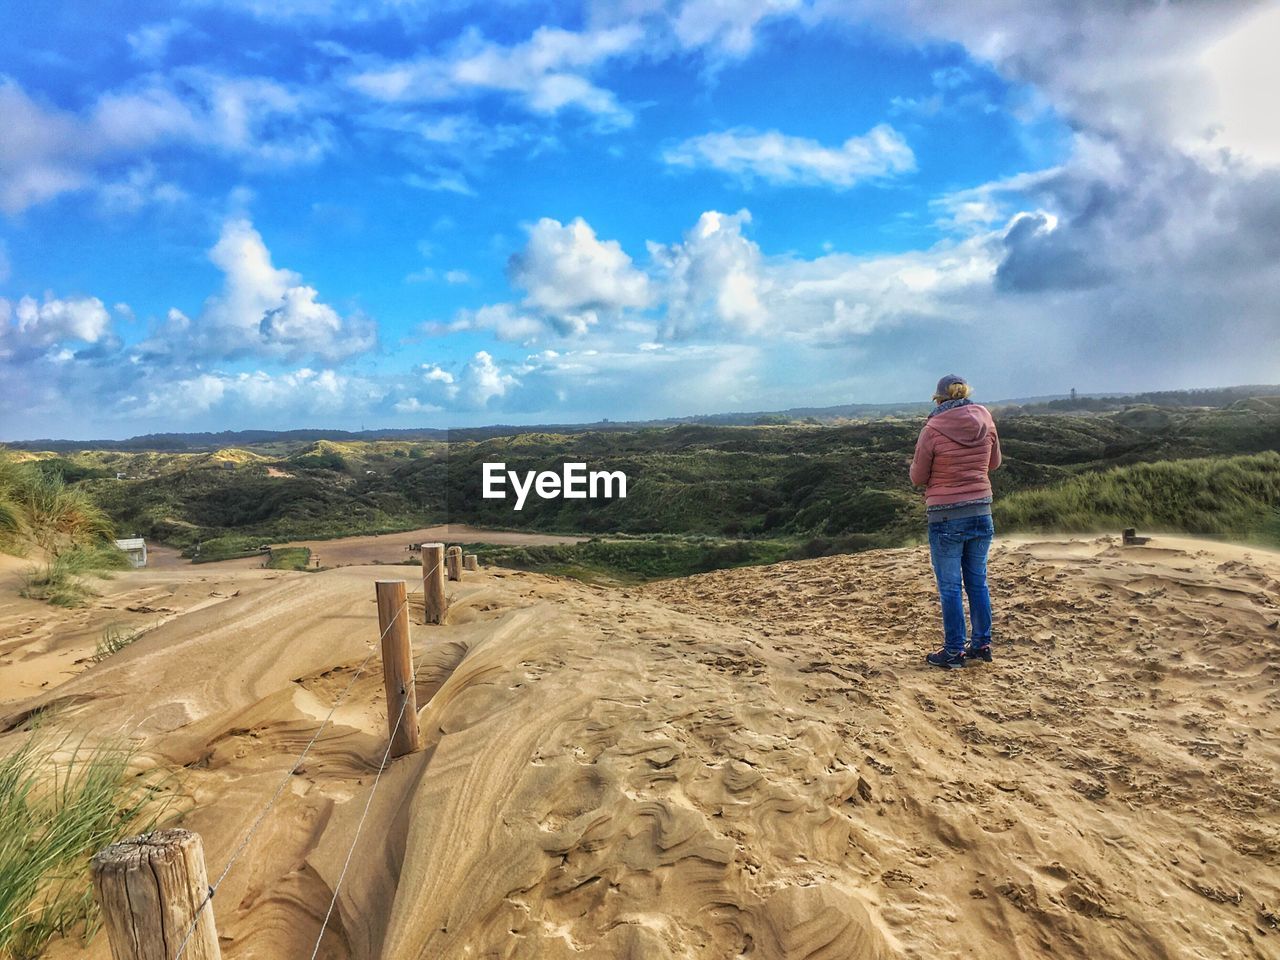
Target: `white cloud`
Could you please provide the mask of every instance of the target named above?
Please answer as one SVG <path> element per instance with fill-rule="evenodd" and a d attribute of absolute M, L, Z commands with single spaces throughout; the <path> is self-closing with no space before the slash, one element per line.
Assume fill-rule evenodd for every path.
<path fill-rule="evenodd" d="M 1016 0 L 969 0 L 942 4 L 934 0 L 862 0 L 819 3 L 816 14 L 833 20 L 874 21 L 914 40 L 960 42 L 975 59 L 992 64 L 1008 79 L 1034 85 L 1058 111 L 1088 130 L 1137 142 L 1148 138 L 1167 143 L 1203 142 L 1224 119 L 1213 65 L 1204 63 L 1204 55 L 1225 38 L 1247 28 L 1251 14 L 1264 28 L 1263 8 L 1256 4 L 1082 4 L 1076 0 L 1053 0 L 1033 5 Z M 1264 71 L 1253 75 L 1257 90 L 1265 89 L 1265 69 L 1274 71 L 1274 34 L 1246 60 Z M 1239 105 L 1252 122 L 1270 122 L 1263 118 L 1275 112 L 1265 96 L 1255 94 Z"/>
<path fill-rule="evenodd" d="M 425 403 L 414 396 L 397 401 L 393 406 L 396 411 L 403 414 L 412 414 L 435 413 L 443 412 L 444 408 L 435 404 Z"/>
<path fill-rule="evenodd" d="M 897 254 L 856 256 L 835 252 L 813 259 L 785 256 L 766 257 L 743 232 L 751 216 L 746 209 L 732 215 L 707 210 L 679 244 L 649 246 L 666 313 L 661 332 L 668 339 L 714 338 L 717 342 L 770 340 L 845 345 L 887 328 L 946 320 L 969 322 L 981 317 L 977 304 L 992 295 L 994 278 L 1002 253 L 1002 230 L 988 230 L 960 241 L 944 241 L 928 249 Z M 642 342 L 637 349 L 650 350 L 661 347 L 661 343 Z"/>
<path fill-rule="evenodd" d="M 391 102 L 443 102 L 490 92 L 507 93 L 519 99 L 531 112 L 550 116 L 572 106 L 618 125 L 630 124 L 631 115 L 610 92 L 594 85 L 584 74 L 599 65 L 634 48 L 643 36 L 637 26 L 625 25 L 613 29 L 579 32 L 540 26 L 529 39 L 509 47 L 490 41 L 473 32 L 466 34 L 444 55 L 422 57 L 363 70 L 350 78 L 351 86 L 375 100 Z"/>
<path fill-rule="evenodd" d="M 522 385 L 511 365 L 497 360 L 488 351 L 477 351 L 457 375 L 435 364 L 421 364 L 416 372 L 415 384 L 411 385 L 408 394 L 396 402 L 395 409 L 402 413 L 434 412 L 445 409 L 466 411 L 484 409 L 492 400 L 505 398 Z"/>
<path fill-rule="evenodd" d="M 888 177 L 916 169 L 914 154 L 900 134 L 890 126 L 881 123 L 862 136 L 849 137 L 840 147 L 827 147 L 811 139 L 785 135 L 775 130 L 759 133 L 744 129 L 706 134 L 689 139 L 663 153 L 663 158 L 668 165 L 688 168 L 707 167 L 749 180 L 757 178 L 776 185 L 823 185 L 846 189 L 864 180 Z"/>
<path fill-rule="evenodd" d="M 430 382 L 442 383 L 447 385 L 455 382 L 454 376 L 437 365 L 423 365 L 422 370 L 422 377 L 425 381 Z"/>
<path fill-rule="evenodd" d="M 796 12 L 803 8 L 802 0 L 739 0 L 733 3 L 722 0 L 686 0 L 678 9 L 673 21 L 673 29 L 680 42 L 687 47 L 712 47 L 722 53 L 742 57 L 753 50 L 756 29 L 762 21 L 772 16 Z"/>
<path fill-rule="evenodd" d="M 190 24 L 180 19 L 147 23 L 125 36 L 132 54 L 136 59 L 147 62 L 157 62 L 164 58 L 170 45 L 177 36 L 190 31 Z"/>
<path fill-rule="evenodd" d="M 1213 140 L 1261 161 L 1274 164 L 1280 163 L 1280 111 L 1275 102 L 1275 91 L 1280 89 L 1280 58 L 1275 54 L 1280 40 L 1280 5 L 1273 3 L 1264 7 L 1206 50 L 1200 61 L 1207 70 L 1216 93 L 1214 112 L 1215 127 Z"/>
<path fill-rule="evenodd" d="M 837 252 L 811 260 L 783 257 L 768 263 L 769 291 L 767 302 L 777 333 L 803 341 L 822 344 L 848 343 L 884 329 L 909 324 L 919 327 L 934 322 L 978 322 L 993 291 L 993 280 L 999 260 L 998 234 L 986 234 L 956 243 L 945 241 L 929 249 L 898 254 L 857 256 Z"/>
<path fill-rule="evenodd" d="M 294 286 L 287 289 L 282 296 L 280 305 L 265 311 L 260 324 L 261 337 L 268 343 L 295 345 L 317 349 L 323 351 L 325 346 L 341 338 L 343 320 L 332 307 L 317 301 L 318 292 L 310 286 Z"/>
<path fill-rule="evenodd" d="M 515 376 L 503 371 L 488 352 L 480 351 L 475 354 L 472 360 L 467 366 L 464 381 L 466 393 L 474 400 L 477 406 L 486 406 L 494 397 L 503 397 L 520 382 Z"/>
<path fill-rule="evenodd" d="M 153 165 L 149 163 L 144 163 L 128 171 L 118 180 L 103 183 L 98 190 L 98 200 L 100 208 L 109 215 L 132 214 L 149 205 L 171 206 L 188 199 L 187 193 L 174 184 L 160 180 Z"/>
<path fill-rule="evenodd" d="M 307 356 L 335 359 L 365 352 L 377 342 L 372 324 L 359 318 L 342 318 L 332 307 L 318 300 L 318 292 L 293 271 L 275 267 L 263 239 L 248 219 L 233 217 L 224 223 L 219 239 L 210 251 L 210 259 L 224 274 L 223 290 L 207 300 L 195 324 L 178 311 L 171 311 L 167 328 L 145 348 L 159 352 L 191 350 L 212 358 L 259 354 L 283 358 Z"/>
<path fill-rule="evenodd" d="M 69 190 L 78 189 L 89 180 L 81 164 L 84 148 L 80 127 L 75 118 L 59 110 L 44 107 L 32 100 L 15 80 L 0 76 L 0 117 L 4 118 L 4 136 L 0 138 L 0 210 L 13 214 Z"/>
<path fill-rule="evenodd" d="M 438 325 L 427 326 L 428 334 L 438 334 L 470 330 L 489 330 L 501 341 L 528 343 L 547 332 L 547 325 L 543 320 L 524 311 L 510 303 L 500 303 L 472 309 L 460 309 L 451 323 L 442 326 Z"/>
<path fill-rule="evenodd" d="M 630 308 L 644 308 L 650 301 L 648 278 L 639 271 L 617 241 L 599 239 L 589 224 L 579 217 L 566 225 L 549 218 L 543 218 L 531 227 L 525 249 L 510 260 L 509 271 L 513 283 L 525 290 L 524 304 L 549 316 L 563 332 L 581 332 L 596 322 L 600 313 L 613 313 Z"/>
<path fill-rule="evenodd" d="M 60 299 L 46 295 L 42 303 L 29 296 L 22 297 L 15 306 L 0 297 L 0 318 L 5 321 L 0 330 L 0 350 L 7 353 L 40 351 L 74 342 L 94 344 L 107 338 L 110 331 L 110 315 L 100 299 L 92 297 Z M 9 324 L 10 317 L 17 321 L 15 327 Z"/>
<path fill-rule="evenodd" d="M 467 180 L 463 174 L 453 171 L 437 170 L 425 175 L 417 173 L 406 174 L 402 179 L 405 184 L 416 189 L 428 191 L 452 193 L 462 196 L 475 196 L 476 192 Z"/>
<path fill-rule="evenodd" d="M 652 53 L 665 54 L 673 50 L 700 51 L 706 55 L 711 66 L 718 67 L 727 61 L 744 58 L 755 48 L 761 25 L 770 20 L 796 16 L 807 22 L 813 19 L 809 14 L 812 0 L 624 0 L 588 0 L 588 21 L 597 27 L 621 24 L 643 23 L 647 30 L 646 44 Z"/>
<path fill-rule="evenodd" d="M 717 329 L 749 333 L 761 331 L 769 319 L 761 297 L 767 290 L 759 247 L 743 235 L 742 229 L 751 219 L 749 211 L 743 210 L 731 215 L 713 211 L 705 212 L 681 243 L 666 246 L 649 243 L 651 257 L 662 278 L 666 312 L 666 336 L 681 337 Z"/>
<path fill-rule="evenodd" d="M 134 87 L 102 93 L 81 115 L 35 102 L 14 79 L 0 77 L 0 114 L 6 123 L 5 136 L 0 139 L 0 209 L 12 215 L 63 193 L 98 185 L 105 169 L 122 158 L 135 158 L 134 173 L 105 187 L 103 204 L 118 211 L 150 199 L 173 200 L 177 188 L 155 182 L 144 158 L 168 146 L 215 151 L 251 166 L 279 167 L 316 162 L 332 145 L 331 124 L 319 116 L 312 96 L 265 77 L 229 77 L 203 70 L 186 69 L 164 79 L 153 75 Z M 130 180 L 135 175 L 150 179 L 146 184 Z"/>
<path fill-rule="evenodd" d="M 175 409 L 185 416 L 217 410 L 240 413 L 244 410 L 282 410 L 304 416 L 320 413 L 343 412 L 366 405 L 385 396 L 386 389 L 368 380 L 341 374 L 332 369 L 316 370 L 304 368 L 276 374 L 259 371 L 236 373 L 203 373 L 165 383 L 163 389 L 151 390 L 132 412 L 136 416 L 172 416 Z"/>
<path fill-rule="evenodd" d="M 452 269 L 445 272 L 444 278 L 447 284 L 454 285 L 461 285 L 470 283 L 472 279 L 470 275 L 467 271 L 460 269 Z"/>

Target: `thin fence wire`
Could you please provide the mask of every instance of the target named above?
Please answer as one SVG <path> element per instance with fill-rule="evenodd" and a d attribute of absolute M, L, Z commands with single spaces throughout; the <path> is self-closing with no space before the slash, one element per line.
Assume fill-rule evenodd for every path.
<path fill-rule="evenodd" d="M 212 884 L 198 907 L 173 959 L 180 960 L 197 928 L 205 910 L 211 903 L 217 891 L 268 815 L 313 747 L 341 704 L 346 698 L 372 658 L 379 650 L 381 642 L 399 617 L 408 607 L 410 598 L 424 591 L 420 587 L 409 593 L 360 665 L 292 766 L 284 776 L 268 802 L 260 812 L 230 857 L 216 881 Z M 434 574 L 441 565 L 438 561 L 430 570 L 423 574 L 423 580 Z M 401 709 L 401 716 L 408 701 L 406 696 Z M 417 669 L 415 665 L 414 676 L 416 682 Z M 396 727 L 397 731 L 400 721 L 398 717 Z M 388 741 L 388 755 L 391 741 Z M 383 767 L 386 759 L 384 754 Z"/>
<path fill-rule="evenodd" d="M 363 810 L 339 875 L 335 883 L 332 895 L 309 960 L 316 960 L 331 916 L 335 907 L 339 892 L 348 870 L 363 827 L 367 818 L 383 772 L 386 768 L 391 748 L 403 720 L 409 700 L 407 693 L 408 687 L 402 686 L 400 692 L 401 706 Z M 415 684 L 419 664 L 415 664 L 410 684 Z"/>

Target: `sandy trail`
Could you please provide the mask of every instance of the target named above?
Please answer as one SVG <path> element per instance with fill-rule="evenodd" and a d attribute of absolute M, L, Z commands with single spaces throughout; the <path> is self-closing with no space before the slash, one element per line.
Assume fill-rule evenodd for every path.
<path fill-rule="evenodd" d="M 1101 957 L 1238 958 L 1280 957 L 1280 837 L 1277 652 L 1280 642 L 1280 558 L 1259 552 L 1156 541 L 1142 549 L 1101 541 L 999 543 L 990 564 L 1000 623 L 996 664 L 944 674 L 919 662 L 936 638 L 936 600 L 921 548 L 723 572 L 618 591 L 529 574 L 489 569 L 452 585 L 449 625 L 413 627 L 424 750 L 385 770 L 319 955 L 390 960 L 478 957 L 602 958 Z M 51 704 L 58 729 L 129 733 L 153 761 L 178 770 L 195 806 L 183 823 L 201 834 L 215 875 L 377 638 L 372 580 L 420 571 L 382 566 L 307 574 L 228 570 L 241 592 L 195 608 L 214 583 L 172 579 L 177 614 L 122 652 L 24 701 L 0 704 L 0 730 Z M 308 957 L 386 744 L 382 682 L 376 656 L 220 891 L 215 906 L 227 959 Z M 160 573 L 113 580 L 103 605 L 157 586 Z M 41 653 L 17 644 L 0 664 L 0 684 Z M 49 956 L 107 958 L 102 936 L 87 948 L 60 941 Z M 119 611 L 89 609 L 83 628 Z M 0 620 L 0 644 L 23 622 Z M 6 601 L 0 616 L 29 616 Z"/>
<path fill-rule="evenodd" d="M 582 537 L 512 531 L 491 531 L 458 524 L 446 524 L 395 533 L 316 540 L 301 540 L 272 544 L 276 547 L 304 547 L 311 550 L 313 559 L 319 559 L 321 566 L 326 567 L 378 564 L 400 564 L 417 555 L 407 550 L 410 544 L 426 542 L 479 543 L 502 545 L 546 545 L 579 543 L 589 538 Z M 174 570 L 191 566 L 190 560 L 182 556 L 179 550 L 161 545 L 149 545 L 148 570 Z M 222 569 L 247 569 L 262 568 L 264 561 L 261 555 L 209 562 L 197 566 Z"/>
<path fill-rule="evenodd" d="M 468 543 L 482 543 L 500 545 L 546 545 L 579 543 L 589 538 L 513 531 L 490 531 L 459 524 L 444 524 L 406 532 L 325 540 L 293 541 L 276 546 L 308 547 L 320 560 L 322 566 L 338 566 L 381 563 L 398 563 L 411 556 L 407 548 L 409 544 L 427 542 Z"/>

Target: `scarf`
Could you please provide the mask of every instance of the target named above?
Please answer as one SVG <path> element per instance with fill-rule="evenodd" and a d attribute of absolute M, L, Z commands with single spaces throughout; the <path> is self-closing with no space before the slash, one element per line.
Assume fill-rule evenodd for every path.
<path fill-rule="evenodd" d="M 954 399 L 946 401 L 938 405 L 929 413 L 929 419 L 948 410 L 972 404 L 971 400 L 966 397 L 961 399 Z"/>

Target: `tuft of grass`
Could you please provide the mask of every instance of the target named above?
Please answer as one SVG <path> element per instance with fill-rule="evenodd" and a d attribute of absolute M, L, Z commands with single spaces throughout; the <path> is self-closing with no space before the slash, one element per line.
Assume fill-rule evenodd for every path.
<path fill-rule="evenodd" d="M 25 960 L 38 956 L 51 938 L 81 928 L 90 933 L 97 919 L 87 867 L 88 858 L 99 849 L 126 836 L 151 829 L 167 811 L 168 804 L 161 794 L 162 785 L 152 776 L 135 776 L 130 769 L 133 752 L 113 742 L 93 747 L 49 740 L 36 733 L 0 760 L 0 959 Z"/>
<path fill-rule="evenodd" d="M 138 640 L 146 630 L 142 629 L 131 629 L 119 624 L 109 624 L 103 631 L 97 643 L 94 655 L 89 660 L 94 663 L 100 662 L 119 652 Z"/>
<path fill-rule="evenodd" d="M 59 553 L 42 567 L 33 567 L 26 572 L 24 586 L 20 591 L 21 596 L 31 599 L 44 600 L 56 606 L 73 607 L 82 605 L 96 593 L 82 578 L 87 575 L 95 575 L 104 579 L 110 577 L 110 571 L 129 567 L 124 553 L 111 545 L 101 544 L 96 546 L 72 547 Z"/>
<path fill-rule="evenodd" d="M 81 580 L 73 576 L 55 560 L 42 567 L 33 567 L 26 572 L 24 585 L 18 593 L 25 598 L 45 601 L 55 606 L 70 608 L 81 606 L 96 593 Z"/>
<path fill-rule="evenodd" d="M 20 506 L 8 498 L 0 498 L 0 536 L 8 537 L 16 534 L 22 529 L 22 515 Z"/>
<path fill-rule="evenodd" d="M 37 544 L 48 550 L 59 550 L 68 546 L 93 544 L 110 538 L 113 533 L 113 526 L 107 515 L 93 500 L 83 487 L 67 485 L 60 475 L 49 476 L 33 471 L 20 489 L 20 502 L 27 526 Z"/>

